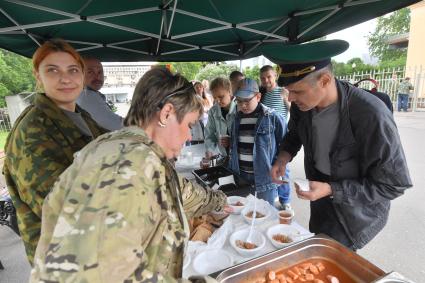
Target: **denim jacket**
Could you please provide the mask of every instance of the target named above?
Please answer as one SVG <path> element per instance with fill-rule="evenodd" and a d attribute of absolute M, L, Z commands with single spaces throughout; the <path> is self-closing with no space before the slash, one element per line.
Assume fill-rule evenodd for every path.
<path fill-rule="evenodd" d="M 285 134 L 286 128 L 286 122 L 282 114 L 279 113 L 272 109 L 260 104 L 261 108 L 261 113 L 259 117 L 255 128 L 256 132 L 254 140 L 253 159 L 255 187 L 257 192 L 264 192 L 268 190 L 276 188 L 276 184 L 273 184 L 270 172 L 272 165 L 277 157 L 280 142 L 281 142 Z M 239 167 L 238 147 L 239 127 L 241 118 L 241 114 L 237 113 L 232 127 L 231 136 L 231 144 L 229 168 L 236 174 L 240 174 Z"/>
<path fill-rule="evenodd" d="M 232 124 L 235 118 L 236 112 L 236 105 L 233 99 L 230 105 L 229 111 L 225 120 L 222 115 L 220 106 L 216 103 L 208 112 L 208 120 L 207 124 L 205 128 L 205 144 L 206 150 L 215 154 L 219 153 L 224 156 L 227 156 L 226 149 L 218 144 L 220 135 L 230 134 Z"/>

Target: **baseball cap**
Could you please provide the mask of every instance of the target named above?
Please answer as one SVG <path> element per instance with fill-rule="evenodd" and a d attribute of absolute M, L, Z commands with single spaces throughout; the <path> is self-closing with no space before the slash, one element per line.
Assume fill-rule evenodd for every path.
<path fill-rule="evenodd" d="M 257 82 L 254 80 L 249 78 L 245 78 L 239 82 L 237 90 L 234 96 L 244 99 L 246 99 L 250 98 L 256 94 L 257 93 L 259 93 L 259 88 Z"/>

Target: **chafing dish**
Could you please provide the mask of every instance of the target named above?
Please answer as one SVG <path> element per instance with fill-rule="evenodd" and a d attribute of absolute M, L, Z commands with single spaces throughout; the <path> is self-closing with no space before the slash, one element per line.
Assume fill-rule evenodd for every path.
<path fill-rule="evenodd" d="M 375 281 L 372 282 L 374 283 L 415 283 L 402 275 L 396 272 L 392 272 L 380 278 Z"/>
<path fill-rule="evenodd" d="M 323 235 L 318 235 L 299 242 L 287 247 L 234 266 L 215 274 L 218 281 L 222 283 L 251 282 L 255 282 L 260 278 L 264 278 L 269 270 L 281 270 L 289 267 L 309 259 L 321 259 L 329 261 L 335 265 L 355 282 L 372 282 L 385 276 L 385 272 L 365 259 L 328 237 Z"/>

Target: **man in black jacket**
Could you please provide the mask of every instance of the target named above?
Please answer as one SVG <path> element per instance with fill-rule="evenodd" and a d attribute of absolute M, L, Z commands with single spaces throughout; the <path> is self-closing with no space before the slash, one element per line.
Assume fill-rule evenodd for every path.
<path fill-rule="evenodd" d="M 302 191 L 297 188 L 297 197 L 311 201 L 310 230 L 315 233 L 325 233 L 353 250 L 361 248 L 377 235 L 384 227 L 388 218 L 391 200 L 403 194 L 404 190 L 412 186 L 405 157 L 396 125 L 390 112 L 385 107 L 382 101 L 361 89 L 335 79 L 329 58 L 345 51 L 348 47 L 348 43 L 340 40 L 333 40 L 297 45 L 271 45 L 263 47 L 263 54 L 271 60 L 279 64 L 281 68 L 278 83 L 289 90 L 289 100 L 292 104 L 287 133 L 280 146 L 280 153 L 271 170 L 271 175 L 277 183 L 284 174 L 286 166 L 303 146 L 305 154 L 304 161 L 306 177 L 309 181 L 309 191 Z"/>

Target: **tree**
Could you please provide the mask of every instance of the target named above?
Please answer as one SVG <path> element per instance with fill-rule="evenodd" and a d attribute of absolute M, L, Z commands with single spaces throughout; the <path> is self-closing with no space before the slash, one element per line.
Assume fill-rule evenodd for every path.
<path fill-rule="evenodd" d="M 256 80 L 258 83 L 260 79 L 260 68 L 257 64 L 256 66 L 252 67 L 253 68 L 247 67 L 243 70 L 243 74 L 244 74 L 246 78 L 250 78 Z"/>
<path fill-rule="evenodd" d="M 5 96 L 12 95 L 27 91 L 33 91 L 35 88 L 35 80 L 32 74 L 32 67 L 31 60 L 11 52 L 4 50 L 0 49 L 0 107 L 5 107 Z"/>
<path fill-rule="evenodd" d="M 205 62 L 162 62 L 157 65 L 159 65 L 164 66 L 168 64 L 171 65 L 171 71 L 176 72 L 182 75 L 187 79 L 190 81 L 195 79 L 195 78 L 198 73 L 206 64 Z"/>
<path fill-rule="evenodd" d="M 375 30 L 368 36 L 368 40 L 369 50 L 372 55 L 378 58 L 382 62 L 396 60 L 400 58 L 404 58 L 404 63 L 407 56 L 407 49 L 392 49 L 389 45 L 387 41 L 389 36 L 402 34 L 409 31 L 410 23 L 410 11 L 408 8 L 404 8 L 387 15 L 378 18 L 377 24 Z"/>
<path fill-rule="evenodd" d="M 196 76 L 197 80 L 201 81 L 205 79 L 209 81 L 211 81 L 215 78 L 220 77 L 224 77 L 228 78 L 231 72 L 235 70 L 239 70 L 237 66 L 232 64 L 209 64 L 202 68 Z"/>

